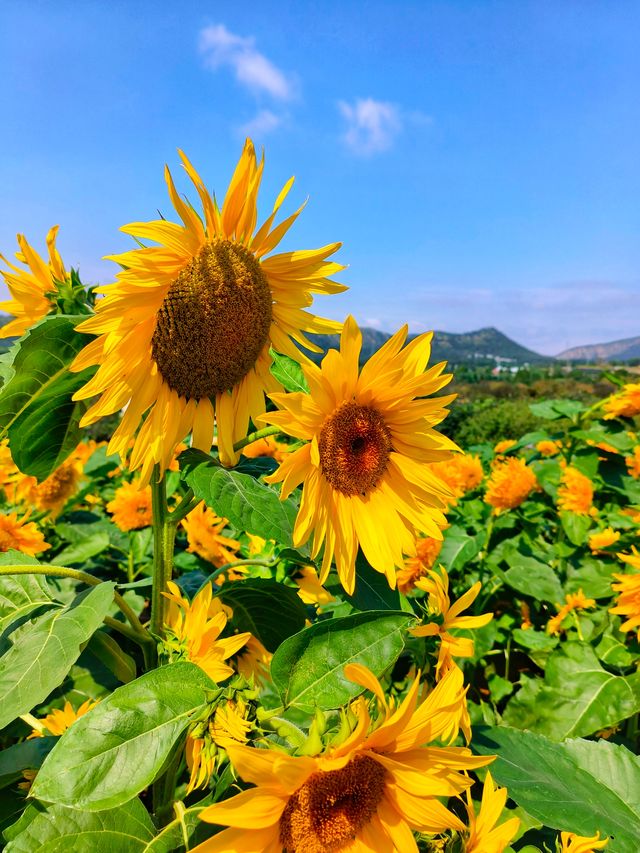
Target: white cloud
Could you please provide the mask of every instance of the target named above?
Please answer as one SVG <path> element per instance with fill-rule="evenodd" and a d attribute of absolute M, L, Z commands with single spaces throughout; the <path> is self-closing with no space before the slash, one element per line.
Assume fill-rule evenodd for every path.
<path fill-rule="evenodd" d="M 199 48 L 206 65 L 213 70 L 226 66 L 232 69 L 239 83 L 256 93 L 266 94 L 277 100 L 290 100 L 294 93 L 293 83 L 278 67 L 255 47 L 255 40 L 252 36 L 244 37 L 231 32 L 222 24 L 206 26 L 199 34 Z"/>
<path fill-rule="evenodd" d="M 356 99 L 353 105 L 341 100 L 337 105 L 348 126 L 343 136 L 344 141 L 356 154 L 364 156 L 384 151 L 389 149 L 402 129 L 403 124 L 399 108 L 390 102 L 378 101 L 372 98 Z"/>
<path fill-rule="evenodd" d="M 273 131 L 282 124 L 282 118 L 269 110 L 263 109 L 258 112 L 255 116 L 243 125 L 238 128 L 239 134 L 243 136 L 256 137 L 262 137 Z"/>

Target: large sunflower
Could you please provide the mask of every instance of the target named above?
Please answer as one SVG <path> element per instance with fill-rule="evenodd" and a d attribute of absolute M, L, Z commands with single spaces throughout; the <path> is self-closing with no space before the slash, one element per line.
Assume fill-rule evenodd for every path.
<path fill-rule="evenodd" d="M 357 723 L 351 735 L 340 745 L 317 756 L 290 756 L 279 750 L 229 745 L 226 750 L 240 778 L 257 786 L 202 809 L 199 819 L 227 827 L 196 848 L 193 853 L 259 853 L 339 853 L 369 853 L 373 851 L 417 853 L 418 849 L 412 830 L 431 834 L 450 829 L 464 831 L 464 825 L 438 798 L 458 795 L 473 783 L 462 773 L 493 761 L 493 756 L 475 757 L 468 748 L 432 745 L 435 740 L 446 741 L 455 736 L 466 703 L 461 671 L 451 670 L 420 706 L 418 702 L 419 678 L 414 681 L 404 701 L 395 709 L 386 701 L 381 685 L 367 668 L 354 663 L 345 668 L 345 676 L 373 692 L 380 714 L 373 724 L 366 701 L 361 697 L 351 706 Z"/>
<path fill-rule="evenodd" d="M 16 254 L 17 260 L 26 266 L 26 270 L 13 264 L 0 254 L 0 258 L 11 270 L 0 270 L 12 298 L 0 303 L 0 309 L 16 317 L 0 329 L 0 338 L 23 335 L 32 325 L 47 315 L 53 306 L 49 296 L 58 290 L 57 283 L 65 282 L 67 275 L 61 258 L 56 248 L 55 243 L 59 226 L 54 226 L 49 230 L 46 240 L 49 257 L 47 262 L 32 248 L 23 235 L 18 234 L 17 239 L 20 249 Z"/>
<path fill-rule="evenodd" d="M 287 181 L 265 223 L 256 231 L 258 193 L 265 159 L 258 163 L 252 142 L 248 139 L 220 209 L 185 155 L 180 152 L 183 165 L 198 192 L 203 208 L 203 219 L 178 195 L 168 168 L 164 170 L 170 198 L 183 224 L 160 220 L 123 226 L 124 233 L 159 244 L 129 251 L 111 258 L 123 266 L 116 283 L 97 289 L 104 295 L 94 316 L 79 325 L 81 331 L 99 335 L 77 357 L 72 368 L 77 372 L 91 365 L 101 365 L 93 378 L 75 396 L 75 400 L 101 395 L 81 421 L 84 426 L 127 406 L 126 412 L 109 445 L 109 453 L 119 452 L 124 459 L 131 448 L 130 469 L 142 468 L 142 482 L 147 481 L 155 463 L 166 469 L 179 442 L 192 431 L 192 445 L 208 452 L 213 441 L 215 412 L 220 457 L 224 464 L 234 464 L 238 457 L 232 445 L 246 434 L 249 418 L 254 419 L 265 410 L 264 392 L 279 388 L 270 373 L 270 346 L 298 360 L 304 360 L 293 341 L 320 352 L 302 333 L 336 331 L 337 323 L 313 316 L 304 310 L 312 303 L 312 293 L 338 293 L 346 288 L 327 278 L 345 267 L 327 260 L 341 245 L 337 242 L 315 250 L 283 253 L 264 258 L 279 243 L 303 207 L 274 227 L 275 217 L 294 181 Z"/>
<path fill-rule="evenodd" d="M 282 499 L 304 481 L 301 504 L 294 531 L 294 545 L 303 544 L 314 530 L 312 557 L 316 556 L 325 542 L 320 581 L 325 581 L 334 557 L 343 587 L 350 593 L 354 590 L 356 553 L 359 544 L 371 566 L 386 575 L 390 585 L 396 587 L 395 567 L 403 568 L 403 554 L 416 555 L 416 533 L 421 532 L 440 540 L 446 521 L 443 511 L 453 496 L 448 486 L 434 474 L 429 464 L 449 457 L 457 445 L 432 428 L 444 419 L 451 396 L 425 399 L 448 383 L 451 376 L 442 374 L 444 362 L 424 372 L 430 356 L 431 333 L 418 336 L 403 349 L 408 329 L 403 327 L 358 371 L 362 335 L 353 317 L 348 317 L 342 331 L 340 351 L 330 349 L 319 368 L 312 364 L 302 366 L 311 392 L 270 395 L 282 411 L 265 414 L 260 420 L 277 425 L 286 433 L 309 442 L 286 457 L 270 481 L 282 483 Z"/>

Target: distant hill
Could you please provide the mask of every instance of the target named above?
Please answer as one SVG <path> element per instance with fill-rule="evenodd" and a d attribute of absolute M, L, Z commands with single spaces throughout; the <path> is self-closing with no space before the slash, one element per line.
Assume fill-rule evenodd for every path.
<path fill-rule="evenodd" d="M 624 361 L 632 359 L 640 358 L 640 336 L 611 342 L 571 348 L 560 353 L 556 358 L 562 360 L 569 360 L 593 362 L 604 362 L 612 360 Z"/>
<path fill-rule="evenodd" d="M 532 351 L 518 344 L 493 327 L 490 327 L 467 333 L 449 333 L 435 330 L 432 353 L 432 362 L 446 361 L 451 364 L 465 363 L 518 365 L 548 363 L 554 360 Z M 361 362 L 365 361 L 391 336 L 387 333 L 366 327 L 362 328 L 363 342 Z M 309 335 L 323 350 L 339 346 L 339 337 L 335 335 Z M 318 362 L 322 357 L 311 355 Z"/>

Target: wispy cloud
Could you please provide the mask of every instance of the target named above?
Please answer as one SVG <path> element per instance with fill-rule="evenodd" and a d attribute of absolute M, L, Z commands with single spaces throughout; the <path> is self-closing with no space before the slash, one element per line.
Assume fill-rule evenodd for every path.
<path fill-rule="evenodd" d="M 238 132 L 241 136 L 245 136 L 261 138 L 275 130 L 281 125 L 283 121 L 282 117 L 266 109 L 262 109 L 254 117 L 244 124 L 238 127 Z"/>
<path fill-rule="evenodd" d="M 390 102 L 378 101 L 372 98 L 356 99 L 353 104 L 343 101 L 338 101 L 338 107 L 347 125 L 343 137 L 344 142 L 356 154 L 365 156 L 384 151 L 390 149 L 395 139 L 402 129 L 402 121 L 399 108 Z"/>
<path fill-rule="evenodd" d="M 289 101 L 294 95 L 294 85 L 292 80 L 268 58 L 255 47 L 255 37 L 238 35 L 230 31 L 222 23 L 203 28 L 199 35 L 199 49 L 207 66 L 213 70 L 223 67 L 228 67 L 233 71 L 238 82 L 255 93 L 268 95 L 277 101 Z"/>

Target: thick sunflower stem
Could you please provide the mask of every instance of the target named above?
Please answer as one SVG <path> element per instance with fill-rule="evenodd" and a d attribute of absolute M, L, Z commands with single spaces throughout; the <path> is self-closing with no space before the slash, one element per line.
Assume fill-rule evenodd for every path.
<path fill-rule="evenodd" d="M 171 518 L 167 505 L 166 488 L 166 482 L 164 476 L 156 465 L 151 480 L 154 547 L 153 556 L 153 581 L 151 601 L 151 613 L 150 630 L 154 636 L 161 637 L 164 629 L 165 597 L 161 594 L 167 590 L 168 582 L 172 579 L 173 563 L 173 556 L 177 522 Z"/>

